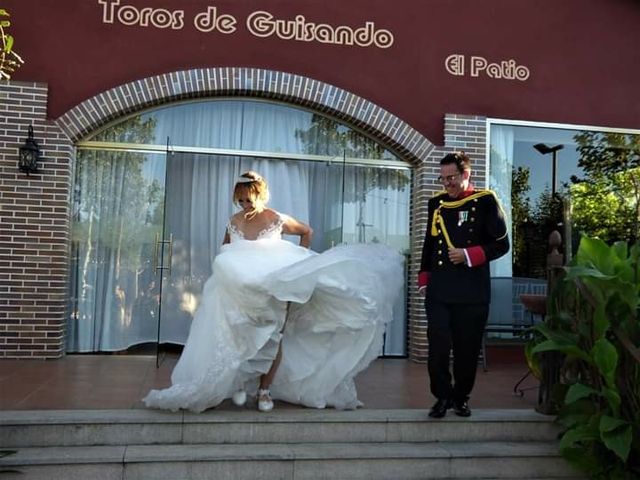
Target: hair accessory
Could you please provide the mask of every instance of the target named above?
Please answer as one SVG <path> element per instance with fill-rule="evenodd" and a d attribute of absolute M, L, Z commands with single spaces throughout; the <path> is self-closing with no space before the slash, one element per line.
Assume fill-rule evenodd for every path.
<path fill-rule="evenodd" d="M 236 183 L 251 183 L 257 181 L 258 181 L 262 178 L 260 177 L 254 178 L 250 178 L 242 176 L 240 176 L 236 181 Z"/>

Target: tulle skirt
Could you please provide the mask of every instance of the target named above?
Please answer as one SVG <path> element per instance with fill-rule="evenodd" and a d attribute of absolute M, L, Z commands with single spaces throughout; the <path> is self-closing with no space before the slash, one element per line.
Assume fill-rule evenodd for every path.
<path fill-rule="evenodd" d="M 183 409 L 199 412 L 217 405 L 240 389 L 255 393 L 261 375 L 268 372 L 281 344 L 282 360 L 271 387 L 272 398 L 316 408 L 333 407 L 343 410 L 360 406 L 353 378 L 381 353 L 385 325 L 392 319 L 392 307 L 402 288 L 404 267 L 402 256 L 389 247 L 378 245 L 343 245 L 318 254 L 278 238 L 253 241 L 240 240 L 224 246 L 214 261 L 212 275 L 205 284 L 201 302 L 195 314 L 184 350 L 171 376 L 172 387 L 161 390 L 152 390 L 143 400 L 148 407 L 176 410 Z"/>

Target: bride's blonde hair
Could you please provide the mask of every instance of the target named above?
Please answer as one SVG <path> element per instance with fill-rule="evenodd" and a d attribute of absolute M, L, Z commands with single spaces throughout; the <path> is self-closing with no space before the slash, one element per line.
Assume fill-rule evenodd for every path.
<path fill-rule="evenodd" d="M 246 214 L 246 218 L 251 218 L 262 211 L 265 207 L 269 199 L 269 190 L 266 181 L 257 173 L 253 171 L 248 171 L 241 174 L 238 178 L 235 185 L 233 195 L 233 201 L 238 205 L 238 201 L 242 198 L 248 198 L 252 200 L 254 207 L 251 211 Z"/>

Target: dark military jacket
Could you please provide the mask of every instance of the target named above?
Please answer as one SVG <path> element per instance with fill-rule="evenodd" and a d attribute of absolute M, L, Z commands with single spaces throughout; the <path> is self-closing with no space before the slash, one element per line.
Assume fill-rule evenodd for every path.
<path fill-rule="evenodd" d="M 428 224 L 422 252 L 421 272 L 427 272 L 429 276 L 426 294 L 427 298 L 446 303 L 490 303 L 490 277 L 489 262 L 507 253 L 509 249 L 509 242 L 504 213 L 494 193 L 489 190 L 475 190 L 461 199 L 453 199 L 445 193 L 436 196 L 428 201 Z M 484 263 L 470 267 L 466 263 L 455 265 L 448 259 L 448 250 L 450 245 L 456 248 L 465 248 L 480 247 L 485 257 Z"/>

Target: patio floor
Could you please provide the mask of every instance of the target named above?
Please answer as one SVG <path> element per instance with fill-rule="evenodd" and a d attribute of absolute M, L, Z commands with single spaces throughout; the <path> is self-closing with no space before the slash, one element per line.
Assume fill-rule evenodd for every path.
<path fill-rule="evenodd" d="M 177 354 L 167 355 L 158 369 L 153 355 L 112 354 L 98 355 L 70 355 L 54 360 L 0 360 L 0 410 L 72 409 L 123 409 L 144 408 L 141 400 L 150 389 L 169 386 L 171 372 L 177 360 Z M 434 400 L 429 392 L 428 378 L 426 365 L 399 358 L 379 358 L 356 378 L 360 401 L 364 401 L 364 408 L 381 409 L 429 408 Z M 525 389 L 523 396 L 514 394 L 514 386 L 527 372 L 522 345 L 500 345 L 487 347 L 488 371 L 479 366 L 475 388 L 469 403 L 472 408 L 526 409 L 536 407 L 538 380 L 529 375 L 520 385 Z M 297 406 L 276 402 L 276 408 L 301 408 Z M 236 408 L 227 401 L 217 408 Z"/>

